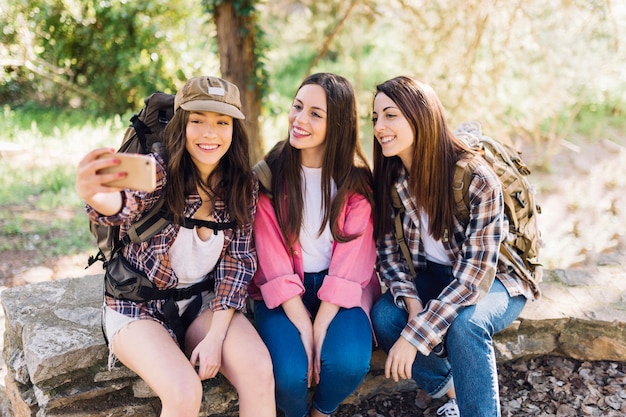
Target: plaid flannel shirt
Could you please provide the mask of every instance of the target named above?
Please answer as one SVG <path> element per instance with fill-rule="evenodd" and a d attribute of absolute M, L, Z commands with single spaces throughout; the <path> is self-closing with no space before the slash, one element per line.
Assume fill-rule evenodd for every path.
<path fill-rule="evenodd" d="M 498 265 L 499 246 L 509 226 L 505 217 L 501 185 L 495 173 L 485 164 L 476 169 L 469 188 L 471 209 L 469 223 L 466 227 L 455 218 L 452 236 L 444 236 L 442 242 L 452 266 L 453 281 L 437 298 L 430 301 L 421 313 L 410 319 L 401 335 L 415 346 L 422 354 L 427 355 L 442 341 L 449 327 L 462 308 L 476 303 L 486 293 L 495 276 L 503 283 L 511 296 L 523 295 L 534 299 L 533 291 L 526 282 Z M 413 298 L 421 301 L 409 269 L 393 232 L 389 231 L 377 244 L 378 266 L 381 277 L 391 292 L 398 307 L 407 309 L 403 298 Z M 408 188 L 408 179 L 405 170 L 395 185 L 406 210 L 402 223 L 405 240 L 411 253 L 411 260 L 417 272 L 426 269 L 426 258 L 420 234 L 419 210 Z"/>
<path fill-rule="evenodd" d="M 258 196 L 258 183 L 255 178 L 252 203 L 249 210 L 252 221 L 243 227 L 238 226 L 234 229 L 224 230 L 225 239 L 221 256 L 215 268 L 210 274 L 215 280 L 215 297 L 211 302 L 210 308 L 214 311 L 229 309 L 244 310 L 247 294 L 247 287 L 257 269 L 256 253 L 252 232 L 253 221 L 256 211 Z M 145 273 L 158 289 L 175 288 L 178 284 L 178 279 L 172 268 L 169 252 L 181 226 L 174 224 L 170 224 L 146 242 L 136 244 L 132 243 L 123 248 L 123 254 L 130 264 Z M 164 162 L 158 154 L 153 154 L 157 161 L 157 188 L 151 193 L 127 190 L 123 190 L 123 208 L 114 216 L 102 216 L 87 204 L 86 209 L 91 220 L 101 225 L 120 225 L 120 236 L 125 236 L 130 225 L 138 219 L 157 202 L 167 181 Z M 160 300 L 153 300 L 141 303 L 136 303 L 105 296 L 106 305 L 127 316 L 144 319 L 148 318 L 162 323 L 174 337 L 173 331 L 167 326 L 163 309 L 164 302 Z M 231 220 L 224 201 L 216 200 L 212 212 L 215 222 L 227 222 Z M 185 217 L 192 217 L 202 204 L 199 194 L 194 194 L 186 197 Z"/>

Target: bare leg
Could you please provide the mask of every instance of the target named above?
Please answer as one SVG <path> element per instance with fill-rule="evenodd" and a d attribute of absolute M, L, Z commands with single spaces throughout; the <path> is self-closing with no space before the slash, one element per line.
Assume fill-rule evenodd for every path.
<path fill-rule="evenodd" d="M 241 417 L 276 417 L 274 382 L 271 359 L 268 351 L 254 327 L 242 313 L 235 313 L 229 326 L 223 346 L 221 373 L 225 376 L 236 389 L 239 397 L 239 409 Z M 187 331 L 186 344 L 190 352 L 203 339 L 210 327 L 213 312 L 207 309 L 194 321 Z"/>
<path fill-rule="evenodd" d="M 160 398 L 162 405 L 161 417 L 182 417 L 197 416 L 200 410 L 202 398 L 202 387 L 200 379 L 188 359 L 164 327 L 155 321 L 149 320 L 138 320 L 131 323 L 117 333 L 112 342 L 113 351 L 120 361 L 140 376 Z"/>

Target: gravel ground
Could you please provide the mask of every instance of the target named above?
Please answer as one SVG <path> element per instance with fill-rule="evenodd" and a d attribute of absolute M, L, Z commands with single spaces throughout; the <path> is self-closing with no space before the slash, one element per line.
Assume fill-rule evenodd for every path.
<path fill-rule="evenodd" d="M 546 356 L 536 358 L 519 360 L 498 365 L 502 411 L 502 417 L 565 417 L 602 416 L 609 417 L 626 416 L 626 363 L 605 361 L 597 362 L 583 362 L 561 357 Z M 403 416 L 420 417 L 436 417 L 436 410 L 446 400 L 429 398 L 422 390 L 415 392 L 397 392 L 392 394 L 380 395 L 366 400 L 357 405 L 342 405 L 332 417 L 399 417 Z"/>

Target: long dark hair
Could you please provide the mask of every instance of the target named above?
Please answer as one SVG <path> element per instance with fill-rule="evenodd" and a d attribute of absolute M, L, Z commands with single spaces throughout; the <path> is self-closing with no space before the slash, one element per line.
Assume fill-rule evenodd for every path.
<path fill-rule="evenodd" d="M 393 101 L 411 126 L 414 134 L 413 162 L 409 174 L 409 188 L 419 208 L 423 209 L 428 216 L 430 232 L 435 239 L 441 239 L 446 229 L 451 229 L 453 225 L 454 205 L 452 186 L 455 164 L 463 155 L 473 152 L 464 142 L 456 137 L 448 126 L 443 107 L 434 90 L 428 85 L 416 79 L 404 76 L 399 76 L 377 85 L 375 95 L 383 93 Z M 374 184 L 374 193 L 377 198 L 374 221 L 376 238 L 380 238 L 392 228 L 392 210 L 390 191 L 402 171 L 403 165 L 399 157 L 385 157 L 382 153 L 381 145 L 374 139 L 373 152 L 374 166 L 373 170 Z"/>
<path fill-rule="evenodd" d="M 324 217 L 319 233 L 328 221 L 335 241 L 344 242 L 354 239 L 359 234 L 346 234 L 338 228 L 337 220 L 349 192 L 354 192 L 364 195 L 372 205 L 373 197 L 371 186 L 371 171 L 359 140 L 357 104 L 354 91 L 349 81 L 338 75 L 330 73 L 317 73 L 306 78 L 298 89 L 310 84 L 322 86 L 326 94 L 327 108 L 327 124 L 324 155 L 322 165 L 322 190 Z M 284 239 L 291 244 L 298 238 L 301 229 L 304 206 L 302 195 L 301 172 L 301 150 L 292 147 L 288 138 L 278 143 L 268 154 L 266 159 L 272 173 L 273 204 Z M 337 192 L 335 198 L 331 200 L 331 179 L 335 181 Z"/>
<path fill-rule="evenodd" d="M 249 207 L 252 202 L 253 176 L 249 163 L 249 141 L 247 132 L 241 119 L 233 119 L 233 137 L 230 147 L 208 178 L 203 178 L 193 162 L 186 148 L 186 127 L 190 112 L 179 108 L 164 130 L 163 139 L 167 161 L 167 182 L 165 190 L 166 206 L 172 214 L 175 222 L 180 223 L 184 215 L 186 196 L 196 194 L 199 186 L 210 196 L 224 201 L 231 220 L 236 221 L 238 225 L 242 226 L 251 221 L 249 214 Z"/>

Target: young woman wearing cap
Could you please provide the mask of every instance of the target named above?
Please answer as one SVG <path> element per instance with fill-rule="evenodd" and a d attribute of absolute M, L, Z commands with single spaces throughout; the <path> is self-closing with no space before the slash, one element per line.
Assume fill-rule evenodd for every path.
<path fill-rule="evenodd" d="M 322 416 L 332 414 L 341 402 L 356 389 L 369 369 L 372 347 L 372 331 L 369 319 L 370 308 L 380 294 L 380 286 L 375 270 L 375 247 L 373 239 L 371 173 L 359 142 L 356 100 L 352 87 L 345 78 L 332 74 L 322 73 L 309 76 L 298 89 L 289 114 L 289 137 L 272 148 L 265 159 L 271 171 L 271 192 L 261 193 L 255 225 L 255 238 L 258 254 L 259 267 L 250 288 L 251 298 L 255 299 L 254 308 L 256 325 L 272 356 L 275 376 L 277 404 L 287 417 Z M 308 400 L 308 391 L 314 381 L 316 385 L 311 406 Z"/>
<path fill-rule="evenodd" d="M 470 417 L 499 416 L 498 380 L 492 336 L 509 325 L 520 313 L 528 300 L 538 295 L 537 288 L 498 261 L 500 243 L 506 236 L 508 226 L 504 212 L 502 188 L 497 176 L 488 164 L 477 156 L 448 126 L 441 102 L 432 87 L 411 77 L 399 76 L 377 85 L 373 102 L 374 162 L 374 187 L 377 200 L 375 220 L 380 274 L 389 290 L 372 309 L 372 318 L 377 338 L 382 348 L 388 352 L 385 369 L 386 376 L 395 380 L 411 378 L 433 397 L 452 396 L 438 411 L 437 415 Z M 475 158 L 476 166 L 469 185 L 470 221 L 466 226 L 455 216 L 453 182 L 456 161 L 468 157 Z M 411 253 L 410 260 L 404 257 L 394 230 L 395 213 L 392 206 L 391 189 L 396 189 L 406 211 L 402 219 L 403 237 Z M 408 262 L 412 263 L 417 274 L 412 276 Z"/>
<path fill-rule="evenodd" d="M 129 226 L 163 197 L 173 221 L 145 243 L 127 245 L 122 250 L 123 257 L 135 269 L 145 274 L 157 289 L 183 288 L 210 279 L 215 280 L 214 291 L 206 291 L 190 299 L 177 301 L 173 308 L 169 300 L 151 300 L 135 302 L 104 295 L 104 328 L 113 355 L 144 379 L 159 397 L 162 404 L 161 416 L 198 416 L 202 399 L 202 380 L 215 377 L 220 371 L 238 391 L 240 416 L 275 416 L 274 383 L 270 356 L 255 329 L 243 314 L 248 284 L 257 268 L 252 229 L 258 195 L 258 185 L 249 167 L 247 134 L 244 128 L 238 89 L 232 84 L 217 77 L 191 78 L 176 95 L 174 116 L 167 126 L 163 136 L 164 155 L 150 154 L 156 159 L 157 186 L 153 193 L 110 187 L 107 183 L 124 175 L 99 174 L 100 170 L 119 162 L 116 158 L 98 159 L 101 155 L 114 152 L 110 149 L 97 149 L 87 154 L 79 164 L 76 185 L 79 195 L 86 203 L 90 219 L 102 225 L 120 225 L 121 237 L 127 232 Z M 178 344 L 170 309 L 189 317 L 189 325 Z M 186 218 L 210 222 L 216 228 L 180 226 Z M 220 231 L 219 224 L 232 226 Z"/>

